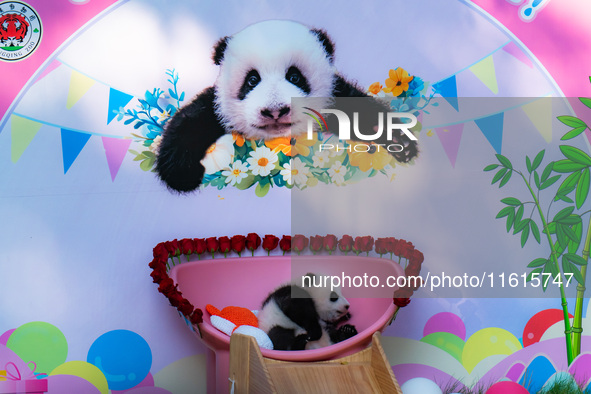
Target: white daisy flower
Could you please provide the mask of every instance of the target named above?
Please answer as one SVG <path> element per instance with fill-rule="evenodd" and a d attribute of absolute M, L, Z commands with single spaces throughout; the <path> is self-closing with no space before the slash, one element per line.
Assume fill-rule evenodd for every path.
<path fill-rule="evenodd" d="M 329 176 L 330 175 L 331 179 L 335 184 L 340 185 L 344 184 L 344 178 L 347 172 L 347 168 L 345 166 L 344 167 L 340 161 L 336 161 L 328 171 Z"/>
<path fill-rule="evenodd" d="M 291 176 L 295 184 L 299 186 L 306 185 L 310 172 L 309 168 L 297 157 L 292 160 L 291 165 Z"/>
<path fill-rule="evenodd" d="M 334 149 L 332 149 L 328 150 L 330 159 L 341 155 L 346 154 L 347 150 L 342 142 L 332 142 L 330 143 L 334 144 Z"/>
<path fill-rule="evenodd" d="M 282 176 L 284 181 L 285 181 L 290 185 L 294 184 L 293 183 L 292 175 L 291 160 L 289 163 L 285 163 L 283 166 L 284 169 L 279 172 Z"/>
<path fill-rule="evenodd" d="M 228 134 L 219 138 L 215 143 L 210 146 L 206 152 L 206 156 L 201 160 L 201 164 L 205 167 L 205 174 L 212 174 L 224 169 L 228 168 L 233 159 L 234 153 L 234 147 L 232 135 Z"/>
<path fill-rule="evenodd" d="M 277 162 L 278 158 L 277 154 L 272 152 L 268 147 L 263 146 L 258 148 L 254 151 L 250 151 L 250 156 L 247 160 L 251 170 L 254 175 L 267 176 L 275 167 L 275 163 Z"/>
<path fill-rule="evenodd" d="M 229 170 L 222 171 L 222 175 L 226 177 L 225 183 L 229 183 L 233 186 L 240 183 L 242 180 L 248 176 L 247 172 L 248 168 L 248 165 L 239 160 L 238 160 L 231 164 Z"/>
<path fill-rule="evenodd" d="M 314 154 L 313 159 L 313 166 L 322 168 L 326 167 L 329 160 L 329 151 L 325 150 L 326 151 L 318 151 Z"/>

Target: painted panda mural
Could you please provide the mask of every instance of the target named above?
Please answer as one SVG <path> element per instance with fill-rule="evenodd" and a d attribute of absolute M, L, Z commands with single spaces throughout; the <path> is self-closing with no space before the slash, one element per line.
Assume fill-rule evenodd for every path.
<path fill-rule="evenodd" d="M 317 97 L 319 108 L 328 103 L 321 98 L 338 97 L 369 97 L 356 84 L 348 81 L 336 71 L 334 64 L 335 45 L 324 30 L 312 29 L 296 22 L 281 20 L 258 22 L 230 37 L 222 37 L 214 47 L 213 62 L 221 68 L 215 85 L 206 89 L 176 113 L 165 128 L 156 161 L 156 173 L 169 189 L 181 193 L 194 191 L 201 183 L 205 169 L 201 163 L 210 146 L 225 133 L 237 132 L 250 139 L 269 139 L 300 134 L 306 130 L 305 123 L 307 119 L 291 108 L 291 98 Z M 404 145 L 404 150 L 392 154 L 398 161 L 406 163 L 417 155 L 417 144 L 401 133 L 392 141 Z M 389 111 L 381 102 L 376 107 L 380 111 Z M 378 143 L 392 142 L 384 139 L 374 141 Z"/>

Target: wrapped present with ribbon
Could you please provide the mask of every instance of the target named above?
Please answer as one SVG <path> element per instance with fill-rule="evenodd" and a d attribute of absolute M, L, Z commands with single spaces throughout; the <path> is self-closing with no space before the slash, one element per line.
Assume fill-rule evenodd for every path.
<path fill-rule="evenodd" d="M 34 365 L 33 370 L 27 368 L 23 371 L 20 370 L 14 362 L 9 362 L 4 366 L 4 370 L 0 370 L 0 394 L 42 394 L 48 392 L 48 383 L 47 379 L 38 379 L 34 373 L 36 366 L 34 362 L 29 363 Z"/>

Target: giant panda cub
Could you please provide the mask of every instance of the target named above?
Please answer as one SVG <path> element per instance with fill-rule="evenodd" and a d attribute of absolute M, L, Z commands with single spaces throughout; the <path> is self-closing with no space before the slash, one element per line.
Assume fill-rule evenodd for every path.
<path fill-rule="evenodd" d="M 304 287 L 292 283 L 281 286 L 270 294 L 265 300 L 258 314 L 259 328 L 267 333 L 273 343 L 275 350 L 309 350 L 331 345 L 347 339 L 357 334 L 357 330 L 353 325 L 347 324 L 339 326 L 339 324 L 350 319 L 349 302 L 343 297 L 339 288 L 332 290 L 327 287 L 316 287 L 307 283 L 314 284 L 314 274 L 307 273 Z"/>
<path fill-rule="evenodd" d="M 213 49 L 213 62 L 219 66 L 219 75 L 214 86 L 205 89 L 189 103 L 176 112 L 165 128 L 156 158 L 156 171 L 159 177 L 171 190 L 183 193 L 192 191 L 201 184 L 205 169 L 201 163 L 211 145 L 225 133 L 237 132 L 249 139 L 268 139 L 305 133 L 308 118 L 291 107 L 291 98 L 308 97 L 318 98 L 318 110 L 327 103 L 320 98 L 343 97 L 367 97 L 366 93 L 338 73 L 334 64 L 334 45 L 325 31 L 311 28 L 295 22 L 283 20 L 271 20 L 253 24 L 234 35 L 220 39 Z M 393 140 L 405 146 L 404 150 L 393 154 L 399 162 L 407 162 L 417 155 L 416 143 L 401 133 Z M 382 144 L 388 141 L 375 141 Z"/>

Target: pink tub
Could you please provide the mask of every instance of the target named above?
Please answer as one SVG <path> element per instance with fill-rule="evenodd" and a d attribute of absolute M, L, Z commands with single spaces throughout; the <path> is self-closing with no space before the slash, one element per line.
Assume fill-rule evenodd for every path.
<path fill-rule="evenodd" d="M 235 306 L 246 307 L 253 310 L 260 308 L 262 302 L 270 292 L 280 285 L 291 280 L 292 275 L 302 275 L 311 272 L 327 275 L 350 276 L 354 285 L 358 285 L 366 274 L 366 283 L 376 286 L 378 277 L 380 282 L 376 287 L 342 288 L 343 294 L 349 301 L 352 318 L 349 322 L 357 327 L 359 334 L 347 340 L 331 346 L 320 349 L 301 351 L 278 351 L 262 349 L 263 357 L 287 361 L 307 361 L 328 360 L 345 356 L 364 349 L 371 341 L 371 336 L 377 331 L 382 331 L 390 322 L 397 307 L 393 304 L 392 297 L 396 287 L 390 287 L 386 283 L 388 277 L 404 276 L 404 272 L 400 265 L 389 259 L 358 256 L 274 256 L 270 257 L 238 258 L 219 258 L 185 263 L 175 266 L 169 274 L 185 297 L 196 307 L 204 311 L 203 322 L 195 332 L 201 334 L 201 338 L 209 349 L 207 355 L 207 385 L 208 393 L 228 393 L 229 347 L 229 337 L 212 326 L 204 305 L 211 304 L 220 309 L 227 306 Z"/>

